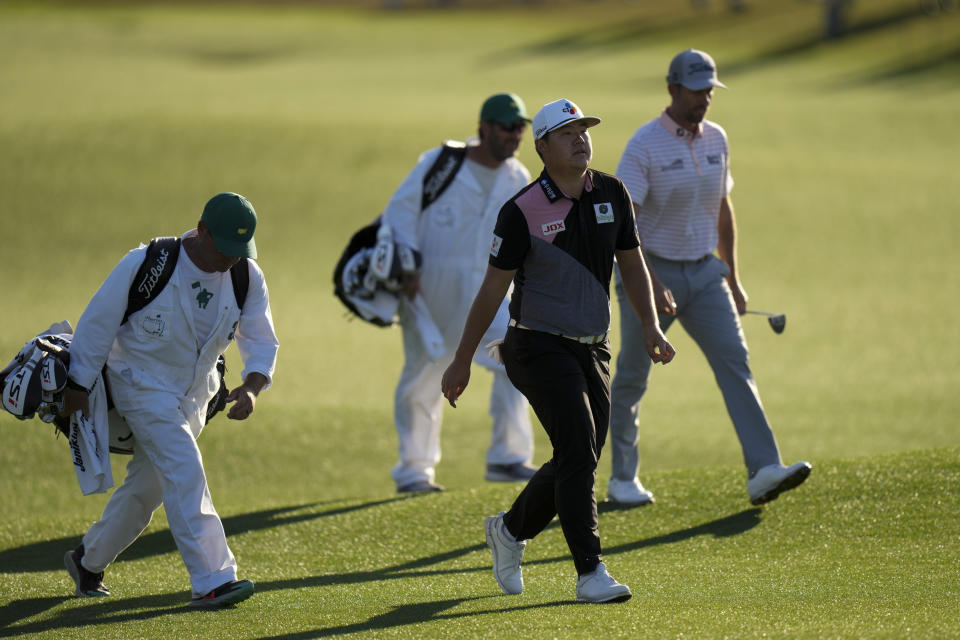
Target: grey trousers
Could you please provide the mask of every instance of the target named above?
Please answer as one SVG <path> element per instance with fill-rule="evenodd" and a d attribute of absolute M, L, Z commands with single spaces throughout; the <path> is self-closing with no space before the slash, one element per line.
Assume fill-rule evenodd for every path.
<path fill-rule="evenodd" d="M 781 462 L 778 447 L 766 417 L 756 385 L 749 367 L 747 344 L 726 278 L 729 272 L 726 264 L 711 254 L 698 261 L 669 261 L 648 255 L 649 265 L 661 282 L 672 291 L 677 305 L 677 316 L 660 313 L 659 320 L 664 334 L 676 318 L 705 355 L 712 369 L 740 443 L 745 464 L 751 478 L 760 467 Z M 640 402 L 646 390 L 652 362 L 645 350 L 641 323 L 626 297 L 618 269 L 615 286 L 620 308 L 621 345 L 617 360 L 617 370 L 612 383 L 611 422 L 609 432 L 612 454 L 612 477 L 628 482 L 635 477 L 638 469 L 638 417 Z"/>

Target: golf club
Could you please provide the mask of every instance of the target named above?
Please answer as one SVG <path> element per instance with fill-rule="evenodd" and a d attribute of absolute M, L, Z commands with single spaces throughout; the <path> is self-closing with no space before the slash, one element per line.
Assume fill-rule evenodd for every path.
<path fill-rule="evenodd" d="M 746 313 L 761 315 L 767 316 L 769 324 L 775 333 L 779 334 L 784 331 L 786 323 L 786 315 L 754 310 L 747 310 Z"/>

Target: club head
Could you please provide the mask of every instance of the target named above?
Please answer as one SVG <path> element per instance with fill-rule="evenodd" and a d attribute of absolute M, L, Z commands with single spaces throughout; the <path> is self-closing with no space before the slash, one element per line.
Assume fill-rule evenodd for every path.
<path fill-rule="evenodd" d="M 775 333 L 780 334 L 784 331 L 786 323 L 786 318 L 785 314 L 777 314 L 775 315 L 770 315 L 768 319 L 769 323 L 771 327 Z"/>

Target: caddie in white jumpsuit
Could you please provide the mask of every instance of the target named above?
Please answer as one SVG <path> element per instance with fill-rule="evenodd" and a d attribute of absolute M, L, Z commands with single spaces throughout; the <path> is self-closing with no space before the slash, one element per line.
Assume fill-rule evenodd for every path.
<path fill-rule="evenodd" d="M 278 349 L 263 272 L 254 261 L 256 215 L 249 201 L 235 193 L 220 193 L 207 203 L 197 228 L 184 234 L 177 263 L 168 283 L 147 304 L 121 324 L 131 285 L 146 253 L 144 247 L 129 252 L 106 278 L 80 318 L 71 347 L 67 410 L 85 410 L 88 389 L 106 362 L 106 376 L 112 400 L 134 435 L 135 445 L 125 480 L 109 499 L 102 516 L 84 535 L 82 545 L 65 556 L 65 564 L 77 585 L 77 596 L 110 595 L 102 581 L 103 571 L 140 535 L 162 503 L 176 544 L 190 575 L 194 606 L 216 606 L 235 603 L 252 595 L 253 585 L 249 580 L 237 581 L 237 566 L 211 498 L 196 438 L 204 426 L 207 404 L 219 388 L 216 360 L 235 338 L 243 361 L 243 384 L 230 392 L 228 418 L 245 420 L 254 409 L 256 395 L 271 384 Z M 238 306 L 229 268 L 245 258 L 250 282 L 242 311 Z M 151 288 L 149 277 L 137 286 Z"/>
<path fill-rule="evenodd" d="M 422 269 L 405 290 L 409 296 L 419 292 L 442 335 L 447 352 L 436 361 L 428 355 L 413 318 L 401 303 L 400 319 L 403 335 L 405 361 L 395 395 L 395 422 L 399 438 L 399 460 L 391 472 L 399 492 L 437 491 L 443 488 L 434 482 L 435 468 L 440 459 L 440 431 L 442 415 L 441 375 L 452 359 L 468 311 L 485 273 L 491 233 L 501 206 L 531 179 L 528 171 L 515 156 L 528 120 L 522 100 L 514 94 L 497 94 L 487 99 L 480 110 L 479 142 L 468 145 L 466 157 L 450 184 L 434 202 L 421 211 L 424 177 L 440 154 L 442 146 L 426 152 L 392 197 L 380 219 L 393 229 L 395 242 L 412 247 L 422 254 Z M 486 457 L 486 479 L 493 481 L 526 481 L 536 470 L 529 464 L 533 451 L 532 429 L 526 399 L 510 383 L 503 368 L 479 349 L 475 361 L 493 372 L 494 378 L 490 402 L 493 431 Z M 483 343 L 504 337 L 509 319 L 505 300 Z"/>

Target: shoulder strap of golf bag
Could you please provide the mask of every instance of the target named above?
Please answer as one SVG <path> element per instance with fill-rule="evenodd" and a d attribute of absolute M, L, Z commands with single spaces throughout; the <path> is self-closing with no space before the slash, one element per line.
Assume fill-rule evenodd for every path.
<path fill-rule="evenodd" d="M 463 142 L 448 141 L 443 144 L 439 155 L 424 176 L 422 185 L 421 212 L 440 197 L 450 185 L 461 167 L 466 156 L 467 148 Z M 353 315 L 379 326 L 390 326 L 363 317 L 349 299 L 342 285 L 342 276 L 344 268 L 350 258 L 363 249 L 373 247 L 377 240 L 377 232 L 380 226 L 379 215 L 374 221 L 355 232 L 352 236 L 336 265 L 333 276 L 335 294 Z"/>
<path fill-rule="evenodd" d="M 145 257 L 134 278 L 129 289 L 127 307 L 121 324 L 127 321 L 129 316 L 147 306 L 164 288 L 171 278 L 178 261 L 181 237 L 159 237 L 152 239 L 147 248 Z M 232 285 L 238 307 L 242 310 L 249 288 L 249 269 L 246 258 L 241 258 L 230 270 Z"/>
<path fill-rule="evenodd" d="M 249 267 L 247 262 L 248 258 L 241 258 L 236 264 L 231 267 L 230 271 L 234 294 L 237 305 L 242 310 L 246 299 L 249 288 Z"/>
<path fill-rule="evenodd" d="M 145 257 L 130 286 L 127 307 L 121 324 L 125 323 L 132 314 L 142 309 L 160 293 L 168 282 L 176 266 L 181 242 L 181 237 L 159 237 L 152 239 L 147 248 Z"/>
<path fill-rule="evenodd" d="M 421 211 L 425 210 L 428 206 L 438 199 L 455 178 L 466 156 L 467 148 L 463 142 L 448 141 L 443 144 L 439 156 L 424 176 L 422 187 Z"/>

